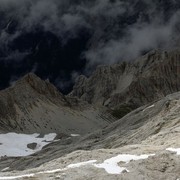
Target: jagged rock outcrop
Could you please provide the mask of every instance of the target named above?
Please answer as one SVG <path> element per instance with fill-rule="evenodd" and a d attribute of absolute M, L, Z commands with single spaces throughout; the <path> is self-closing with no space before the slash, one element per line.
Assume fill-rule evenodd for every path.
<path fill-rule="evenodd" d="M 99 66 L 93 74 L 88 78 L 81 76 L 78 78 L 72 92 L 71 92 L 69 96 L 77 97 L 90 103 L 98 105 L 104 105 L 113 108 L 117 108 L 122 105 L 126 104 L 132 108 L 136 108 L 148 103 L 154 101 L 174 92 L 180 91 L 180 51 L 178 48 L 177 50 L 167 51 L 155 50 L 149 53 L 133 62 L 124 62 L 119 64 L 108 66 Z"/>
<path fill-rule="evenodd" d="M 31 133 L 37 132 L 42 133 L 47 133 L 51 132 L 62 133 L 66 134 L 75 133 L 82 134 L 90 132 L 95 129 L 106 126 L 111 120 L 115 119 L 112 117 L 107 113 L 107 118 L 104 114 L 103 110 L 98 110 L 94 108 L 87 103 L 72 97 L 66 97 L 59 92 L 52 84 L 47 81 L 43 81 L 34 74 L 30 73 L 23 78 L 18 81 L 11 87 L 0 92 L 0 131 L 7 131 Z"/>

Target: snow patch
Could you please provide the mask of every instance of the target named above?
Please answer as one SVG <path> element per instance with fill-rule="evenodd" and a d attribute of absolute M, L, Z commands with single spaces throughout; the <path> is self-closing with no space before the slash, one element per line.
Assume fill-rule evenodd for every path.
<path fill-rule="evenodd" d="M 32 134 L 30 135 L 26 134 L 8 133 L 6 134 L 0 134 L 0 157 L 5 156 L 12 157 L 27 156 L 41 150 L 44 146 L 52 142 L 56 136 L 56 134 L 54 133 L 48 134 L 46 135 L 42 138 L 38 138 L 39 134 Z M 31 143 L 37 143 L 37 145 L 35 149 L 33 150 L 28 148 L 27 145 Z"/>
<path fill-rule="evenodd" d="M 9 167 L 7 167 L 3 169 L 2 168 L 1 172 L 5 172 L 5 171 L 9 170 Z"/>
<path fill-rule="evenodd" d="M 153 105 L 150 106 L 144 109 L 143 112 L 151 108 L 155 107 L 154 103 Z"/>
<path fill-rule="evenodd" d="M 4 177 L 0 177 L 0 180 L 9 180 L 18 179 L 27 178 L 31 178 L 35 176 L 35 174 L 26 174 L 24 175 L 14 176 Z"/>
<path fill-rule="evenodd" d="M 34 173 L 30 174 L 18 175 L 18 176 L 0 177 L 0 180 L 7 180 L 16 179 L 20 179 L 30 177 L 34 177 L 35 175 L 46 174 L 51 174 L 59 172 L 66 171 L 69 169 L 78 168 L 82 166 L 89 165 L 91 165 L 97 161 L 98 160 L 92 160 L 88 161 L 79 163 L 73 164 L 68 165 L 66 168 L 58 169 L 50 170 L 46 171 L 42 171 L 32 174 Z"/>
<path fill-rule="evenodd" d="M 0 177 L 0 180 L 17 179 L 19 179 L 29 177 L 34 177 L 35 175 L 44 174 L 49 174 L 66 171 L 70 169 L 76 168 L 80 168 L 80 167 L 89 165 L 93 166 L 97 168 L 101 168 L 105 169 L 107 173 L 112 174 L 121 174 L 125 169 L 128 173 L 129 171 L 129 170 L 123 167 L 119 167 L 118 164 L 118 163 L 122 161 L 123 162 L 128 163 L 132 160 L 136 160 L 135 161 L 139 160 L 146 159 L 150 156 L 154 156 L 155 154 L 146 155 L 142 155 L 138 156 L 134 155 L 123 154 L 106 160 L 105 159 L 104 163 L 100 164 L 96 164 L 97 160 L 92 160 L 79 163 L 73 164 L 71 164 L 66 167 L 61 169 L 57 169 L 45 171 L 37 172 L 39 173 L 29 174 L 14 176 L 4 177 Z"/>
<path fill-rule="evenodd" d="M 120 162 L 123 162 L 127 164 L 128 163 L 132 160 L 136 160 L 135 161 L 139 160 L 146 159 L 150 156 L 154 156 L 156 154 L 145 155 L 135 156 L 137 155 L 121 154 L 123 155 L 119 155 L 115 157 L 105 160 L 104 163 L 100 164 L 95 164 L 94 166 L 98 168 L 102 168 L 106 170 L 107 173 L 112 174 L 121 174 L 125 169 L 128 173 L 129 171 L 129 170 L 123 167 L 118 166 L 119 161 Z"/>
<path fill-rule="evenodd" d="M 84 162 L 73 164 L 68 165 L 67 168 L 78 168 L 82 166 L 89 165 L 91 165 L 95 163 L 96 162 L 98 161 L 96 160 L 89 160 L 91 161 Z"/>
<path fill-rule="evenodd" d="M 81 135 L 79 134 L 71 134 L 71 137 L 79 137 Z"/>
<path fill-rule="evenodd" d="M 166 149 L 167 151 L 176 152 L 178 156 L 179 154 L 180 156 L 180 148 L 168 148 Z"/>

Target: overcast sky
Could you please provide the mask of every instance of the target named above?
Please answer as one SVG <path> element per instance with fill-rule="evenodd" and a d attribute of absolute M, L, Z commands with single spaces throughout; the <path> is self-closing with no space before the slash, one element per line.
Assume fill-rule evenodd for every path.
<path fill-rule="evenodd" d="M 158 3 L 158 1 L 136 0 L 132 1 L 114 0 L 75 0 L 77 1 L 69 0 L 22 0 L 0 0 L 0 11 L 5 13 L 9 24 L 12 18 L 17 20 L 19 24 L 17 31 L 10 37 L 8 34 L 1 32 L 0 40 L 3 42 L 3 40 L 12 40 L 21 34 L 21 31 L 33 31 L 35 26 L 40 25 L 46 30 L 51 31 L 62 37 L 66 43 L 68 37 L 76 36 L 81 28 L 84 27 L 94 32 L 94 41 L 91 42 L 93 47 L 98 48 L 97 55 L 92 48 L 87 54 L 88 60 L 97 61 L 101 61 L 98 56 L 108 57 L 109 60 L 105 59 L 105 63 L 117 61 L 120 57 L 127 58 L 137 56 L 144 49 L 154 48 L 158 47 L 160 43 L 164 45 L 168 43 L 172 38 L 175 31 L 175 27 L 179 20 L 179 10 L 177 7 L 178 1 L 164 0 L 164 2 Z M 101 37 L 105 39 L 100 39 L 100 43 L 95 41 Z M 121 51 L 118 54 L 113 51 Z M 122 32 L 125 32 L 122 37 Z"/>

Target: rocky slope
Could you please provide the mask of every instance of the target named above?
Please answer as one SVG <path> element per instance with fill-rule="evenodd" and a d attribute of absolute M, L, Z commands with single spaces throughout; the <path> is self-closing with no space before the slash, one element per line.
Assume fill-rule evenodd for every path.
<path fill-rule="evenodd" d="M 132 109 L 133 109 L 162 98 L 167 95 L 180 90 L 180 51 L 178 48 L 177 50 L 167 51 L 156 50 L 149 53 L 133 62 L 124 62 L 119 64 L 108 66 L 99 66 L 93 74 L 88 78 L 84 76 L 80 76 L 77 80 L 72 92 L 71 91 L 70 96 L 79 98 L 93 104 L 107 106 L 113 108 L 119 108 L 125 104 Z"/>
<path fill-rule="evenodd" d="M 76 98 L 67 98 L 58 91 L 53 85 L 48 82 L 43 81 L 34 74 L 29 74 L 25 76 L 25 77 L 18 81 L 11 87 L 0 92 L 0 131 L 4 131 L 7 132 L 11 131 L 15 132 L 36 133 L 48 133 L 52 132 L 68 134 L 76 133 L 79 134 L 84 134 L 105 126 L 115 119 L 110 117 L 110 115 L 103 110 L 99 110 Z"/>
<path fill-rule="evenodd" d="M 18 179 L 84 179 L 135 179 L 146 179 L 150 180 L 157 179 L 163 180 L 176 179 L 180 178 L 180 156 L 172 151 L 178 151 L 178 149 L 168 149 L 171 148 L 180 148 L 180 143 L 179 139 L 180 133 L 180 92 L 170 95 L 155 103 L 143 106 L 132 112 L 116 122 L 105 128 L 89 135 L 75 139 L 72 138 L 53 143 L 44 148 L 42 151 L 31 156 L 22 158 L 4 158 L 0 160 L 0 177 L 6 179 L 3 177 Z M 137 160 L 139 158 L 127 162 L 125 155 L 149 155 L 149 157 Z M 109 164 L 111 170 L 118 167 L 123 169 L 118 173 L 108 171 Z M 15 169 L 17 171 L 10 172 Z M 111 159 L 113 156 L 114 160 Z"/>
<path fill-rule="evenodd" d="M 180 51 L 176 50 L 165 52 L 160 50 L 151 52 L 132 63 L 123 63 L 110 66 L 102 66 L 97 69 L 92 76 L 88 78 L 80 76 L 71 94 L 67 96 L 63 95 L 51 84 L 47 81 L 43 81 L 33 74 L 29 74 L 9 88 L 0 92 L 0 132 L 2 133 L 11 131 L 25 133 L 31 133 L 38 132 L 43 134 L 52 132 L 62 135 L 67 134 L 68 136 L 64 136 L 51 143 L 44 146 L 42 150 L 28 156 L 22 157 L 8 157 L 4 156 L 0 158 L 0 179 L 59 179 L 66 180 L 97 179 L 108 180 L 112 179 L 127 180 L 136 179 L 141 180 L 145 179 L 150 180 L 158 179 L 163 180 L 176 180 L 180 178 L 180 87 Z M 78 136 L 70 136 L 72 134 L 81 134 Z M 0 138 L 0 151 L 2 146 Z"/>

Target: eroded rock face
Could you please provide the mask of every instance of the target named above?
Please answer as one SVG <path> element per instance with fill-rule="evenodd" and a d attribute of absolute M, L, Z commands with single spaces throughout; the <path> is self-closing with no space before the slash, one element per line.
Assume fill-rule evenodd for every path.
<path fill-rule="evenodd" d="M 135 108 L 150 102 L 154 101 L 163 97 L 171 93 L 176 92 L 180 90 L 180 50 L 169 51 L 169 52 L 157 50 L 151 52 L 131 63 L 123 62 L 123 63 L 110 66 L 102 66 L 98 67 L 94 73 L 88 78 L 81 76 L 78 78 L 73 90 L 70 94 L 70 96 L 74 96 L 93 104 L 103 105 L 111 107 L 117 107 L 122 104 L 126 104 L 133 105 Z"/>
<path fill-rule="evenodd" d="M 73 140 L 73 137 L 66 139 L 62 139 L 43 148 L 42 151 L 31 156 L 27 157 L 11 159 L 5 158 L 0 159 L 0 177 L 24 176 L 25 179 L 30 174 L 32 174 L 32 178 L 39 179 L 80 179 L 100 179 L 104 180 L 115 179 L 119 180 L 146 179 L 150 180 L 157 179 L 163 180 L 166 179 L 178 179 L 180 175 L 180 157 L 177 152 L 168 148 L 178 149 L 180 146 L 180 96 L 180 92 L 169 95 L 154 104 L 153 103 L 141 107 L 116 122 L 101 130 L 96 131 L 91 134 Z M 105 166 L 110 166 L 114 168 L 114 165 L 127 169 L 118 174 L 111 174 L 106 171 L 105 168 L 97 168 L 93 163 L 97 165 L 102 163 L 109 159 L 116 157 L 119 155 L 128 155 L 126 154 L 138 156 L 148 154 L 148 158 L 136 160 L 131 160 L 127 163 L 120 160 L 117 164 L 110 164 L 114 161 L 108 161 Z M 83 162 L 89 162 L 94 161 L 91 163 L 86 163 L 82 166 Z M 6 167 L 10 167 L 7 170 Z"/>
<path fill-rule="evenodd" d="M 95 129 L 106 126 L 110 122 L 108 113 L 104 116 L 104 113 L 85 102 L 75 97 L 66 97 L 58 91 L 56 87 L 51 84 L 50 82 L 42 80 L 34 74 L 30 73 L 21 79 L 16 82 L 13 86 L 0 92 L 0 131 L 4 131 L 7 132 L 11 131 L 15 132 L 32 133 L 48 133 L 52 132 L 68 134 L 82 134 L 90 132 L 95 128 Z M 103 114 L 104 118 L 100 115 Z M 112 118 L 113 122 L 114 120 L 113 116 Z"/>
<path fill-rule="evenodd" d="M 63 99 L 63 95 L 48 81 L 43 82 L 45 81 L 43 81 L 38 77 L 34 74 L 32 73 L 30 73 L 26 75 L 21 81 L 25 83 L 27 83 L 34 89 L 39 93 L 42 94 L 49 96 L 57 97 L 61 96 Z"/>
<path fill-rule="evenodd" d="M 123 63 L 110 66 L 100 66 L 89 79 L 84 76 L 79 77 L 72 93 L 68 96 L 62 95 L 52 84 L 43 81 L 33 74 L 29 74 L 19 81 L 12 87 L 0 92 L 0 131 L 13 131 L 29 133 L 41 132 L 40 137 L 45 133 L 50 132 L 57 132 L 56 141 L 46 146 L 39 152 L 27 157 L 12 158 L 4 157 L 0 159 L 0 177 L 19 176 L 21 175 L 28 178 L 29 174 L 33 173 L 32 177 L 39 179 L 84 179 L 88 177 L 90 179 L 134 179 L 135 176 L 138 179 L 179 179 L 180 166 L 179 161 L 180 156 L 168 150 L 180 147 L 180 76 L 180 50 L 175 50 L 170 52 L 158 51 L 154 51 L 137 60 L 133 63 Z M 91 164 L 79 168 L 76 163 L 86 162 L 90 160 L 95 161 L 99 164 L 108 159 L 116 156 L 120 154 L 129 154 L 133 155 L 154 154 L 147 159 L 138 161 L 131 161 L 128 163 L 118 162 L 118 166 L 128 168 L 120 174 L 109 174 L 103 169 L 98 169 Z M 115 122 L 111 115 L 102 109 L 102 105 L 112 108 L 117 108 L 113 113 L 120 119 Z M 36 143 L 26 145 L 31 149 L 36 148 Z M 75 168 L 70 168 L 74 162 L 76 164 Z M 121 118 L 124 112 L 129 114 Z M 95 107 L 87 103 L 88 102 L 95 105 Z M 133 111 L 132 108 L 140 107 Z M 173 94 L 170 93 L 179 91 Z"/>

